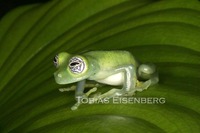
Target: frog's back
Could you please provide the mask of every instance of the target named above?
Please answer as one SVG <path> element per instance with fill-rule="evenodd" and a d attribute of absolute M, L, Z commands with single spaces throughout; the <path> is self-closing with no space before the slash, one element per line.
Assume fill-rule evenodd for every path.
<path fill-rule="evenodd" d="M 132 55 L 132 54 L 127 51 L 90 51 L 92 52 L 88 52 L 84 54 L 85 57 L 89 56 L 93 58 L 97 61 L 101 68 L 109 69 L 110 68 L 121 66 L 128 65 L 133 64 L 131 65 L 137 66 L 137 63 L 135 59 Z"/>

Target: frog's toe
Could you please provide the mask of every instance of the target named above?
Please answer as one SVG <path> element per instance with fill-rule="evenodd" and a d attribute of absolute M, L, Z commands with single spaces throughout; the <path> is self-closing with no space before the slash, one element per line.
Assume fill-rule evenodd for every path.
<path fill-rule="evenodd" d="M 75 111 L 73 110 L 77 110 L 80 105 L 81 104 L 77 102 L 77 103 L 72 106 L 71 109 L 71 110 Z"/>
<path fill-rule="evenodd" d="M 135 88 L 135 90 L 140 92 L 148 88 L 151 84 L 151 80 L 148 80 L 144 82 L 140 82 L 138 86 Z"/>
<path fill-rule="evenodd" d="M 77 86 L 70 86 L 72 87 L 64 88 L 59 88 L 60 93 L 61 92 L 70 91 L 75 91 L 76 87 Z"/>
<path fill-rule="evenodd" d="M 111 90 L 99 96 L 99 99 L 108 98 L 110 98 L 122 96 L 124 95 L 124 92 L 122 90 L 118 89 L 111 89 Z"/>
<path fill-rule="evenodd" d="M 91 89 L 85 94 L 88 96 L 92 94 L 90 93 L 95 93 L 93 92 L 97 91 L 97 87 L 95 87 Z"/>
<path fill-rule="evenodd" d="M 93 99 L 90 103 L 90 104 L 94 103 L 99 100 L 102 100 L 106 98 L 110 99 L 111 98 L 115 97 L 126 96 L 127 95 L 125 91 L 124 93 L 124 91 L 120 89 L 114 89 L 116 88 L 112 89 L 109 91 L 105 93 L 100 95 L 101 94 L 97 94 L 93 95 L 92 99 L 93 97 Z"/>

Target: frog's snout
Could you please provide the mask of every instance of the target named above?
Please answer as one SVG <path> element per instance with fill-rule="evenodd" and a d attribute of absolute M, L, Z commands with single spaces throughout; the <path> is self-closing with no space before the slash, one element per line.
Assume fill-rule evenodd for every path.
<path fill-rule="evenodd" d="M 58 72 L 56 72 L 55 71 L 54 76 L 56 83 L 61 84 L 63 84 L 61 82 L 63 77 L 61 76 L 63 75 Z"/>
<path fill-rule="evenodd" d="M 55 77 L 62 78 L 62 74 L 58 73 L 58 75 L 57 72 L 55 75 L 57 76 Z"/>

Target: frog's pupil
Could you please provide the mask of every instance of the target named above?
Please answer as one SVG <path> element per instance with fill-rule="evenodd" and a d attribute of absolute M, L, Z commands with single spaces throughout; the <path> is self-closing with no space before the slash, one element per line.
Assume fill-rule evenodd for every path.
<path fill-rule="evenodd" d="M 71 66 L 75 66 L 79 64 L 78 62 L 74 62 L 70 64 Z"/>
<path fill-rule="evenodd" d="M 57 58 L 55 56 L 54 58 L 54 62 L 57 62 Z"/>
<path fill-rule="evenodd" d="M 58 65 L 58 56 L 56 55 L 53 60 L 55 66 L 57 67 Z"/>

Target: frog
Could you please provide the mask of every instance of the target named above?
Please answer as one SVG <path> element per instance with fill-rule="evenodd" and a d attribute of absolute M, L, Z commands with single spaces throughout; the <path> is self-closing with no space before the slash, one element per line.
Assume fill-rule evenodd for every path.
<path fill-rule="evenodd" d="M 134 96 L 136 91 L 140 92 L 159 82 L 158 72 L 154 64 L 150 63 L 141 63 L 135 59 L 131 52 L 124 50 L 115 50 L 105 51 L 92 51 L 86 52 L 79 54 L 71 54 L 67 52 L 61 52 L 55 56 L 53 62 L 58 71 L 54 72 L 55 83 L 62 85 L 75 83 L 78 84 L 68 88 L 60 88 L 59 90 L 62 92 L 66 91 L 75 90 L 75 98 L 77 102 L 80 99 L 87 98 L 93 93 L 97 90 L 99 84 L 103 84 L 113 86 L 113 88 L 102 94 L 94 95 L 93 96 L 94 99 L 97 100 L 105 98 L 121 97 L 128 96 Z M 76 110 L 81 103 L 78 102 L 70 109 Z M 88 85 L 85 81 L 93 81 L 97 84 L 92 84 Z M 85 88 L 89 87 L 93 88 L 88 91 L 89 92 L 84 93 Z M 119 85 L 122 88 L 118 88 Z"/>

